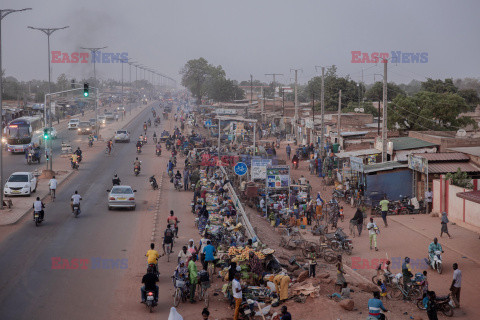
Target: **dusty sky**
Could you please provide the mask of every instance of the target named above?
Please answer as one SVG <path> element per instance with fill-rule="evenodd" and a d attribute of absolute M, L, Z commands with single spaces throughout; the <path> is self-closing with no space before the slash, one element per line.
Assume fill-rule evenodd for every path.
<path fill-rule="evenodd" d="M 219 0 L 108 0 L 1 0 L 0 9 L 32 7 L 31 11 L 11 14 L 2 20 L 2 35 L 3 67 L 7 73 L 21 80 L 47 79 L 47 37 L 42 32 L 26 29 L 28 25 L 36 27 L 58 27 L 69 25 L 70 29 L 59 31 L 51 36 L 51 49 L 69 53 L 78 52 L 81 46 L 94 47 L 109 46 L 104 52 L 115 53 L 127 52 L 129 58 L 179 80 L 179 71 L 188 59 L 203 57 L 213 64 L 223 66 L 228 77 L 238 80 L 248 80 L 250 74 L 262 81 L 272 81 L 264 73 L 284 73 L 278 80 L 287 84 L 294 79 L 290 68 L 303 69 L 299 74 L 299 82 L 305 82 L 317 74 L 315 66 L 337 65 L 339 75 L 350 74 L 353 79 L 359 81 L 363 70 L 365 83 L 373 83 L 375 73 L 384 73 L 382 64 L 352 63 L 352 50 L 367 53 L 401 51 L 405 53 L 427 53 L 427 63 L 399 63 L 389 65 L 389 80 L 405 84 L 414 79 L 423 80 L 427 77 L 437 78 L 480 77 L 480 35 L 480 0 L 404 0 L 400 1 L 380 0 L 245 0 L 241 1 Z M 76 64 L 54 63 L 52 67 L 52 80 L 62 73 L 78 79 L 93 74 L 92 64 Z M 121 64 L 97 64 L 97 75 L 102 78 L 121 78 Z M 124 77 L 129 78 L 128 66 Z M 132 68 L 132 79 L 136 74 Z"/>

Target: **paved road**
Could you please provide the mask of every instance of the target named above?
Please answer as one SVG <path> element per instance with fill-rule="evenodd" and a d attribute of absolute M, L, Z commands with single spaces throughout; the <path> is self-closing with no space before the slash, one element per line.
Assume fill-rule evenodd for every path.
<path fill-rule="evenodd" d="M 117 285 L 117 281 L 126 271 L 118 265 L 113 269 L 104 264 L 101 268 L 93 269 L 93 263 L 88 264 L 88 270 L 52 270 L 52 258 L 77 259 L 121 259 L 128 258 L 130 248 L 135 235 L 132 231 L 139 222 L 139 218 L 147 213 L 153 204 L 147 191 L 149 187 L 147 173 L 143 172 L 138 178 L 133 175 L 133 161 L 135 157 L 134 142 L 124 145 L 116 144 L 111 157 L 103 153 L 104 146 L 96 145 L 93 149 L 85 150 L 86 155 L 79 172 L 57 193 L 57 202 L 46 205 L 46 222 L 36 229 L 28 216 L 21 221 L 22 226 L 0 244 L 0 315 L 0 319 L 50 319 L 54 318 L 83 319 L 88 318 L 103 319 L 109 313 L 108 306 L 112 303 L 113 293 Z M 106 207 L 106 189 L 110 187 L 113 173 L 118 172 L 123 182 L 137 189 L 137 211 L 108 211 Z M 75 189 L 86 199 L 82 203 L 82 213 L 77 220 L 70 214 L 69 199 Z M 142 122 L 151 116 L 150 108 L 146 108 L 130 124 L 128 128 L 134 136 L 139 136 Z M 24 166 L 15 162 L 13 154 L 11 163 L 4 166 L 10 170 L 17 170 L 15 166 Z M 72 132 L 59 133 L 72 138 L 76 134 Z M 150 158 L 153 159 L 153 147 L 150 142 Z M 143 153 L 140 158 L 148 158 Z"/>
<path fill-rule="evenodd" d="M 25 153 L 11 153 L 4 150 L 3 163 L 3 169 L 4 181 L 14 172 L 41 170 L 45 169 L 46 165 L 46 160 L 44 154 L 44 149 L 42 149 L 42 156 L 40 164 L 26 165 Z M 53 140 L 54 164 L 55 167 L 55 161 L 59 161 L 58 156 L 61 152 L 61 145 L 62 141 L 71 142 L 72 148 L 76 148 L 82 142 L 86 143 L 88 140 L 88 135 L 78 135 L 77 130 L 67 130 L 67 123 L 62 123 L 56 126 L 57 132 L 57 139 Z M 126 108 L 126 112 L 129 112 L 133 105 L 134 104 L 129 104 Z M 86 115 L 85 120 L 89 120 Z M 99 112 L 100 115 L 103 112 Z M 77 116 L 71 118 L 77 118 Z"/>

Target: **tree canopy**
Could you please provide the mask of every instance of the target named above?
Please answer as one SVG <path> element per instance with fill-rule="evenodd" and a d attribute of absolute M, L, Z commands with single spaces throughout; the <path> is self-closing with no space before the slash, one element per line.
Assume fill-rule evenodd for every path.
<path fill-rule="evenodd" d="M 378 81 L 371 87 L 365 93 L 365 97 L 367 100 L 374 101 L 382 101 L 383 99 L 383 83 Z M 389 101 L 393 100 L 396 96 L 400 94 L 402 95 L 406 95 L 404 91 L 397 85 L 393 83 L 389 82 L 391 83 L 387 83 L 387 101 Z"/>

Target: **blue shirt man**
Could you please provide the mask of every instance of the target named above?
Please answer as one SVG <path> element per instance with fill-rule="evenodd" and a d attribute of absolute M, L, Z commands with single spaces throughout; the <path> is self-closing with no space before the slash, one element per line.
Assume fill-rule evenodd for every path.
<path fill-rule="evenodd" d="M 214 255 L 215 251 L 216 251 L 214 246 L 212 245 L 211 244 L 210 240 L 208 240 L 207 243 L 208 244 L 204 247 L 203 252 L 205 255 L 205 262 L 215 261 L 214 260 Z"/>
<path fill-rule="evenodd" d="M 381 300 L 380 299 L 380 293 L 376 290 L 373 294 L 374 297 L 368 301 L 369 315 L 371 317 L 378 319 L 385 319 L 385 316 L 380 312 L 382 311 L 386 312 L 388 311 L 384 306 Z"/>

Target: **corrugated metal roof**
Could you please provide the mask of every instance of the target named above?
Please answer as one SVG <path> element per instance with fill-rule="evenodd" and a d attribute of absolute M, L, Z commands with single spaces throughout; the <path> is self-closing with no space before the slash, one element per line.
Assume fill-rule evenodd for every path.
<path fill-rule="evenodd" d="M 476 147 L 467 147 L 449 148 L 448 150 L 456 151 L 475 156 L 480 156 L 480 146 Z"/>
<path fill-rule="evenodd" d="M 457 193 L 457 196 L 464 199 L 478 203 L 480 203 L 480 191 L 476 190 L 478 191 L 463 192 Z"/>
<path fill-rule="evenodd" d="M 428 170 L 429 174 L 432 173 L 449 173 L 449 172 L 453 173 L 457 171 L 459 167 L 461 171 L 466 172 L 480 172 L 480 168 L 477 167 L 470 163 L 466 162 L 442 162 L 438 163 L 434 163 L 428 164 Z"/>
<path fill-rule="evenodd" d="M 393 144 L 393 150 L 403 150 L 416 149 L 428 147 L 432 147 L 437 146 L 437 145 L 420 139 L 408 137 L 401 137 L 397 138 L 393 138 L 389 140 L 394 143 Z"/>
<path fill-rule="evenodd" d="M 407 167 L 409 166 L 405 163 L 401 163 L 396 161 L 391 161 L 387 162 L 379 163 L 369 165 L 365 165 L 364 168 L 363 172 L 366 173 L 382 171 L 392 170 L 394 169 Z"/>
<path fill-rule="evenodd" d="M 446 152 L 442 153 L 418 153 L 413 155 L 420 157 L 425 158 L 430 162 L 452 161 L 469 161 L 469 157 L 465 154 L 460 152 Z"/>
<path fill-rule="evenodd" d="M 361 150 L 360 150 L 344 152 L 337 153 L 335 156 L 339 158 L 349 158 L 352 156 L 358 156 L 378 154 L 382 152 L 381 151 L 377 149 L 363 149 Z"/>

